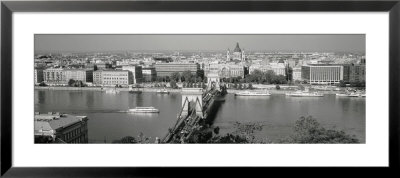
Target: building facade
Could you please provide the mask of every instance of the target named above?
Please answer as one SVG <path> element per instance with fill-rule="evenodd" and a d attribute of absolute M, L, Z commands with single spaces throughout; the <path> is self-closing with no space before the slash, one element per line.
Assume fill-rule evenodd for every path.
<path fill-rule="evenodd" d="M 88 120 L 87 116 L 77 116 L 66 114 L 54 113 L 50 112 L 45 114 L 35 113 L 34 118 L 34 129 L 35 143 L 88 143 Z"/>
<path fill-rule="evenodd" d="M 342 79 L 343 81 L 343 66 L 339 65 L 310 65 L 306 66 L 302 66 L 301 72 L 302 78 L 303 80 L 307 80 L 310 84 L 338 84 Z"/>
<path fill-rule="evenodd" d="M 350 70 L 349 79 L 350 83 L 357 82 L 365 82 L 366 80 L 366 66 L 362 64 L 361 65 L 357 64 L 350 66 Z"/>
<path fill-rule="evenodd" d="M 130 75 L 131 75 L 130 79 L 129 84 L 134 84 L 143 82 L 142 66 L 141 68 L 141 66 L 133 65 L 124 65 L 126 66 L 122 66 L 122 70 L 126 70 L 130 72 L 129 76 Z"/>
<path fill-rule="evenodd" d="M 196 76 L 200 69 L 200 65 L 197 63 L 156 63 L 155 66 L 156 74 L 158 77 L 162 77 L 171 76 L 172 73 L 178 72 L 182 74 L 182 73 L 186 71 L 189 71 Z"/>
<path fill-rule="evenodd" d="M 286 67 L 284 63 L 272 63 L 268 64 L 270 65 L 272 72 L 273 70 L 276 75 L 281 75 L 286 76 Z"/>
<path fill-rule="evenodd" d="M 34 70 L 34 82 L 35 86 L 36 84 L 40 84 L 43 80 L 44 81 L 43 73 L 43 69 L 39 69 L 37 68 L 35 69 Z"/>
<path fill-rule="evenodd" d="M 245 67 L 241 64 L 224 64 L 226 63 L 218 64 L 211 64 L 211 63 L 205 66 L 205 75 L 212 74 L 218 74 L 220 78 L 223 78 L 240 77 L 244 78 L 245 72 Z"/>
<path fill-rule="evenodd" d="M 146 82 L 151 82 L 155 81 L 157 76 L 155 67 L 144 67 L 142 68 L 143 80 Z"/>
<path fill-rule="evenodd" d="M 301 77 L 302 72 L 300 67 L 295 67 L 294 69 L 293 67 L 292 80 L 294 81 L 299 80 L 297 81 L 302 81 L 302 75 Z"/>
<path fill-rule="evenodd" d="M 130 83 L 132 75 L 130 75 L 130 71 L 126 70 L 98 70 L 93 72 L 93 84 L 97 85 L 110 86 L 120 85 L 124 86 L 128 86 Z"/>
<path fill-rule="evenodd" d="M 66 79 L 65 81 L 64 73 L 63 69 L 59 68 L 50 68 L 43 70 L 43 79 L 46 84 L 66 84 Z"/>
<path fill-rule="evenodd" d="M 252 65 L 250 66 L 249 67 L 249 73 L 251 74 L 256 70 L 258 70 L 264 73 L 265 73 L 270 70 L 272 70 L 270 66 L 269 68 L 269 65 Z"/>
<path fill-rule="evenodd" d="M 89 82 L 93 82 L 93 70 L 85 69 L 65 69 L 64 72 L 64 78 L 68 84 L 68 82 L 71 78 L 72 79 L 76 81 L 81 81 L 85 83 Z"/>

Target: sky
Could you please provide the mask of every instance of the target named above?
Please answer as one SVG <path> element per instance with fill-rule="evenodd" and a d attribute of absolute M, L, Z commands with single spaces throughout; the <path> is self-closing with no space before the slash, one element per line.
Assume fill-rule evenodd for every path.
<path fill-rule="evenodd" d="M 218 34 L 214 35 L 146 35 L 140 34 L 134 35 L 128 34 L 112 35 L 70 34 L 66 35 L 50 34 L 35 35 L 35 52 L 90 52 L 113 51 L 162 51 L 167 50 L 198 51 L 215 50 L 217 51 L 230 49 L 233 50 L 238 41 L 241 48 L 247 51 L 267 51 L 320 52 L 358 52 L 365 53 L 365 35 L 361 34 L 321 35 L 265 35 L 261 34 L 249 35 L 222 35 Z"/>

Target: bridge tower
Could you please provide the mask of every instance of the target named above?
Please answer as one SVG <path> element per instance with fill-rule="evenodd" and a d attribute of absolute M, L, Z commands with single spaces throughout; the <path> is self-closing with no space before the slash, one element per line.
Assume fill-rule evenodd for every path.
<path fill-rule="evenodd" d="M 196 111 L 196 115 L 202 118 L 203 118 L 203 109 L 202 111 L 203 106 L 202 97 L 203 93 L 203 89 L 201 88 L 182 88 L 182 112 L 182 116 L 187 116 L 189 111 L 194 108 Z"/>
<path fill-rule="evenodd" d="M 208 75 L 207 73 L 207 78 L 208 82 L 207 83 L 207 89 L 211 89 L 213 82 L 214 84 L 217 90 L 218 88 L 219 90 L 220 84 L 220 78 L 218 74 L 219 73 L 209 73 Z"/>

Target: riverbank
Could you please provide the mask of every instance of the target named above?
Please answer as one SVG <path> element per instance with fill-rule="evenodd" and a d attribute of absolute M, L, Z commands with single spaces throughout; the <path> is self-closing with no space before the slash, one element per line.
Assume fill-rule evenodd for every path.
<path fill-rule="evenodd" d="M 37 90 L 56 90 L 75 91 L 104 91 L 117 89 L 115 90 L 120 91 L 124 91 L 128 92 L 129 90 L 129 88 L 123 88 L 105 87 L 66 87 L 56 86 L 58 87 L 48 86 L 35 86 L 34 89 Z M 141 89 L 136 89 L 143 92 L 156 92 L 161 89 L 165 89 L 163 88 L 139 88 Z M 181 89 L 177 89 L 165 88 L 168 92 L 176 93 L 180 93 L 181 91 Z"/>
<path fill-rule="evenodd" d="M 282 94 L 294 92 L 296 90 L 284 90 L 270 89 L 267 91 L 271 94 Z M 341 91 L 322 91 L 318 90 L 319 93 L 324 94 L 334 94 L 341 93 Z M 228 94 L 234 94 L 240 92 L 246 91 L 246 90 L 242 90 L 228 89 Z M 252 90 L 247 90 L 249 91 L 265 91 L 263 90 L 259 90 L 256 89 Z"/>
<path fill-rule="evenodd" d="M 113 87 L 102 87 L 104 88 L 98 87 L 66 87 L 56 86 L 58 87 L 50 86 L 35 86 L 34 89 L 37 90 L 56 90 L 77 91 L 101 91 L 114 90 L 115 88 Z M 289 92 L 293 92 L 295 90 L 282 89 L 278 90 L 274 88 L 272 89 L 268 89 L 268 91 L 272 94 L 284 94 Z M 143 92 L 148 92 L 153 93 L 151 92 L 156 92 L 161 89 L 165 89 L 162 87 L 158 88 L 144 88 L 136 89 Z M 339 93 L 342 91 L 331 90 L 333 91 L 328 91 L 318 90 L 319 93 L 326 94 L 334 94 Z M 183 90 L 179 89 L 165 88 L 168 92 L 173 93 L 179 93 Z M 228 89 L 228 93 L 233 94 L 244 91 L 246 90 Z M 116 90 L 119 91 L 124 91 L 128 92 L 130 88 L 116 88 Z M 259 89 L 258 89 L 254 89 L 250 91 L 264 91 Z"/>

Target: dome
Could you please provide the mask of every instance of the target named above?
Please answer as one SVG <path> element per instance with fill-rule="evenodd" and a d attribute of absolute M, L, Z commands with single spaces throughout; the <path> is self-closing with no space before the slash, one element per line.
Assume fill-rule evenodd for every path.
<path fill-rule="evenodd" d="M 234 51 L 235 52 L 241 52 L 241 50 L 239 46 L 239 43 L 237 43 L 235 48 Z"/>

